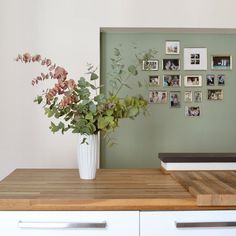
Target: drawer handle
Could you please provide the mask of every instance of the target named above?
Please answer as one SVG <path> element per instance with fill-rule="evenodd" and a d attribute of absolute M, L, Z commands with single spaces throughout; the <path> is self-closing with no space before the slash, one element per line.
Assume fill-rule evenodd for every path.
<path fill-rule="evenodd" d="M 27 222 L 19 221 L 18 223 L 18 227 L 22 229 L 76 229 L 93 228 L 91 229 L 98 228 L 105 228 L 107 227 L 107 223 L 105 221 L 103 222 L 62 222 Z"/>
<path fill-rule="evenodd" d="M 176 226 L 176 228 L 198 228 L 215 227 L 236 227 L 236 222 L 175 222 Z"/>

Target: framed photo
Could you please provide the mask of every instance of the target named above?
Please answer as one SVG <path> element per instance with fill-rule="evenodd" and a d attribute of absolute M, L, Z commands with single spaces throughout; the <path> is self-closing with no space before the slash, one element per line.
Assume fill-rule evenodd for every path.
<path fill-rule="evenodd" d="M 207 48 L 184 48 L 184 70 L 207 70 Z"/>
<path fill-rule="evenodd" d="M 149 86 L 160 86 L 160 76 L 158 75 L 150 75 L 149 78 Z"/>
<path fill-rule="evenodd" d="M 224 86 L 225 84 L 225 75 L 221 74 L 222 75 L 217 75 L 217 82 L 218 86 Z"/>
<path fill-rule="evenodd" d="M 142 70 L 147 71 L 157 71 L 159 68 L 159 61 L 157 60 L 143 60 L 142 65 Z"/>
<path fill-rule="evenodd" d="M 166 41 L 165 47 L 166 49 L 166 54 L 176 54 L 174 55 L 180 54 L 180 41 Z"/>
<path fill-rule="evenodd" d="M 214 101 L 219 100 L 223 100 L 223 89 L 208 89 L 207 94 L 208 98 L 207 96 L 208 100 Z"/>
<path fill-rule="evenodd" d="M 199 117 L 201 112 L 200 111 L 200 107 L 198 106 L 185 106 L 185 116 L 190 117 Z"/>
<path fill-rule="evenodd" d="M 184 86 L 187 87 L 201 87 L 202 85 L 202 76 L 200 75 L 186 75 L 184 78 Z"/>
<path fill-rule="evenodd" d="M 202 102 L 202 96 L 203 98 L 202 91 L 194 91 L 193 97 L 193 101 L 196 103 L 198 103 Z"/>
<path fill-rule="evenodd" d="M 181 76 L 179 75 L 175 75 L 171 74 L 173 75 L 163 75 L 163 87 L 180 87 L 181 85 Z"/>
<path fill-rule="evenodd" d="M 166 91 L 150 90 L 149 93 L 149 103 L 152 103 L 163 104 L 167 103 L 168 98 L 167 93 L 167 91 Z"/>
<path fill-rule="evenodd" d="M 184 94 L 184 102 L 188 103 L 192 102 L 193 96 L 192 91 L 185 91 Z"/>
<path fill-rule="evenodd" d="M 180 60 L 178 59 L 163 59 L 162 62 L 162 69 L 165 71 L 175 71 L 180 70 Z"/>
<path fill-rule="evenodd" d="M 181 106 L 181 92 L 179 91 L 171 91 L 170 94 L 170 107 L 173 108 L 180 108 Z"/>
<path fill-rule="evenodd" d="M 215 75 L 207 75 L 206 78 L 206 85 L 209 86 L 214 86 L 215 84 Z"/>
<path fill-rule="evenodd" d="M 211 56 L 211 69 L 214 70 L 231 70 L 232 68 L 232 56 L 228 55 L 215 55 Z"/>

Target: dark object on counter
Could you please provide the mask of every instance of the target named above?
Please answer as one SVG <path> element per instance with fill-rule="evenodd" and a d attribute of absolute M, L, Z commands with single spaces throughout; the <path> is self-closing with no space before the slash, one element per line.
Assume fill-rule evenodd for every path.
<path fill-rule="evenodd" d="M 182 163 L 195 162 L 195 163 L 199 162 L 203 163 L 204 162 L 236 162 L 236 153 L 159 153 L 159 158 L 162 162 L 167 163 L 169 162 L 174 163 Z"/>

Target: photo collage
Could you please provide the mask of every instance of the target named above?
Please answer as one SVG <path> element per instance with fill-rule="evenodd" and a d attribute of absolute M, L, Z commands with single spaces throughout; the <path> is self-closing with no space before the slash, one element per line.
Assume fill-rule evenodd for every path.
<path fill-rule="evenodd" d="M 208 70 L 207 59 L 207 48 L 183 48 L 183 65 L 181 65 L 180 56 L 180 41 L 176 40 L 170 41 L 171 40 L 165 42 L 165 50 L 166 58 L 161 59 L 143 61 L 142 67 L 143 71 L 153 72 L 162 70 L 163 75 L 158 74 L 152 74 L 148 76 L 149 92 L 149 103 L 154 104 L 169 104 L 169 108 L 178 108 L 182 107 L 182 102 L 184 105 L 184 112 L 186 117 L 199 117 L 201 114 L 201 102 L 205 99 L 208 101 L 219 101 L 223 100 L 223 87 L 226 83 L 225 77 L 227 76 L 222 71 L 232 70 L 232 56 L 226 54 L 222 55 L 211 55 L 211 64 L 210 69 L 213 73 L 208 74 L 199 72 Z M 189 71 L 188 75 L 181 76 L 180 71 L 182 67 L 184 71 Z M 185 88 L 184 91 L 180 90 L 181 86 Z M 206 88 L 206 91 L 203 91 L 202 87 Z M 196 75 L 196 71 L 199 71 Z"/>

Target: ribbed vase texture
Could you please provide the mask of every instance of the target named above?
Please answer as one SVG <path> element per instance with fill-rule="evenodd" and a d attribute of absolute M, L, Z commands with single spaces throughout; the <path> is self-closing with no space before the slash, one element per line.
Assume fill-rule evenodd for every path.
<path fill-rule="evenodd" d="M 98 152 L 98 135 L 79 135 L 78 141 L 77 154 L 78 163 L 79 169 L 80 178 L 83 179 L 95 179 L 96 175 L 97 164 L 98 158 L 97 160 Z M 86 139 L 86 143 L 81 144 L 81 143 L 85 137 Z"/>

